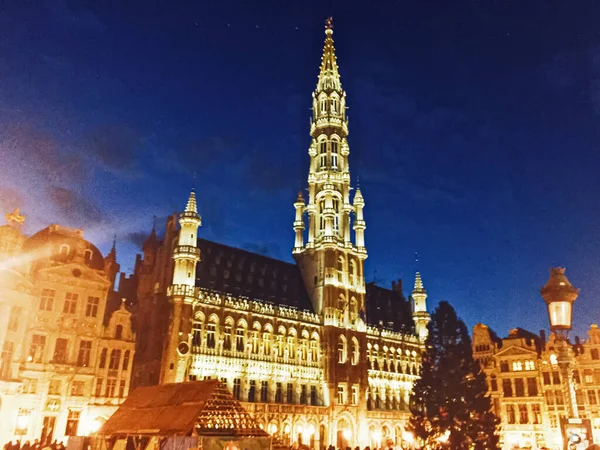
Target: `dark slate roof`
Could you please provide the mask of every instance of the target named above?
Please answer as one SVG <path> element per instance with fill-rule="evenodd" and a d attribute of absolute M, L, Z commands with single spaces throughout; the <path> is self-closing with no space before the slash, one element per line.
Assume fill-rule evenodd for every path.
<path fill-rule="evenodd" d="M 381 325 L 396 331 L 412 332 L 414 328 L 410 303 L 406 300 L 401 291 L 401 285 L 396 289 L 387 289 L 376 285 L 374 281 L 366 285 L 366 305 L 367 323 L 378 326 Z"/>
<path fill-rule="evenodd" d="M 197 264 L 196 277 L 196 285 L 202 287 L 237 295 L 241 295 L 260 300 L 293 307 L 303 310 L 314 311 L 307 292 L 298 267 L 294 264 L 264 256 L 253 252 L 227 246 L 203 239 L 198 239 L 198 246 L 201 251 L 201 261 Z"/>

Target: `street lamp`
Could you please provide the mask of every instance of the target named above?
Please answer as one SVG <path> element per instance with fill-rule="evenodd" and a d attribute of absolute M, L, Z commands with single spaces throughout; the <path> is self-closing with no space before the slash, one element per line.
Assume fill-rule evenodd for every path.
<path fill-rule="evenodd" d="M 579 293 L 579 289 L 572 286 L 566 276 L 564 268 L 552 268 L 550 271 L 550 277 L 545 286 L 541 288 L 540 292 L 547 305 L 551 331 L 555 334 L 558 351 L 557 362 L 562 373 L 563 383 L 563 388 L 566 393 L 569 417 L 578 419 L 578 411 L 575 393 L 575 388 L 573 380 L 573 353 L 570 345 L 568 342 L 568 334 L 572 327 L 572 306 Z"/>

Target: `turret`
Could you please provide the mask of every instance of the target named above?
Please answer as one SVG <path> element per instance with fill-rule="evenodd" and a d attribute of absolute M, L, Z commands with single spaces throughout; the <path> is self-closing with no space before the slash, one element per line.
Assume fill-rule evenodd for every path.
<path fill-rule="evenodd" d="M 354 198 L 355 218 L 354 226 L 356 245 L 358 250 L 362 252 L 366 253 L 364 237 L 364 231 L 366 227 L 366 224 L 364 220 L 363 211 L 365 204 L 360 188 L 357 188 Z"/>
<path fill-rule="evenodd" d="M 179 382 L 185 381 L 189 362 L 192 332 L 192 307 L 196 294 L 195 290 L 196 266 L 200 258 L 200 251 L 197 245 L 197 231 L 201 223 L 201 218 L 197 211 L 195 193 L 192 189 L 185 210 L 180 215 L 179 222 L 180 226 L 178 242 L 173 251 L 174 268 L 172 285 L 168 289 L 169 300 L 172 306 L 171 324 L 167 349 L 163 359 L 162 377 L 162 383 Z"/>
<path fill-rule="evenodd" d="M 111 249 L 107 256 L 104 259 L 104 270 L 107 276 L 111 283 L 111 289 L 114 289 L 114 285 L 117 273 L 120 271 L 120 266 L 117 262 L 116 247 L 116 236 L 113 240 L 113 244 Z"/>
<path fill-rule="evenodd" d="M 296 212 L 295 219 L 293 227 L 295 232 L 295 243 L 293 251 L 294 253 L 300 251 L 304 244 L 303 238 L 303 234 L 305 227 L 303 216 L 305 206 L 305 202 L 301 190 L 300 190 L 294 203 L 294 207 Z"/>
<path fill-rule="evenodd" d="M 426 306 L 427 293 L 423 285 L 420 273 L 416 272 L 414 287 L 412 292 L 413 306 L 413 321 L 414 319 L 416 333 L 423 342 L 428 337 L 428 331 L 427 326 L 430 320 L 430 316 Z"/>

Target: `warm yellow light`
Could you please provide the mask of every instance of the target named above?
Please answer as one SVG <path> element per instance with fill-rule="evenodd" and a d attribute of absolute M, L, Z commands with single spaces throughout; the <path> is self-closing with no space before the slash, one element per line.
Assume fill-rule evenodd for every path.
<path fill-rule="evenodd" d="M 27 414 L 22 414 L 24 415 L 19 415 L 17 418 L 17 428 L 21 430 L 26 430 L 29 422 L 29 415 Z"/>
<path fill-rule="evenodd" d="M 79 428 L 80 434 L 85 436 L 96 433 L 99 430 L 103 423 L 99 418 L 84 418 L 81 422 Z"/>
<path fill-rule="evenodd" d="M 379 442 L 381 439 L 381 433 L 377 431 L 374 431 L 372 434 L 372 438 L 377 442 Z"/>
<path fill-rule="evenodd" d="M 449 440 L 450 432 L 451 431 L 447 430 L 436 440 L 441 443 L 447 443 Z"/>
<path fill-rule="evenodd" d="M 298 425 L 297 428 L 297 433 L 302 434 L 304 430 L 302 426 L 300 425 Z"/>
<path fill-rule="evenodd" d="M 345 440 L 350 440 L 352 436 L 352 431 L 348 429 L 344 429 L 342 432 L 342 436 L 343 436 Z"/>
<path fill-rule="evenodd" d="M 315 431 L 315 428 L 313 424 L 309 424 L 308 429 L 307 427 L 307 432 L 309 436 L 310 436 L 314 435 Z"/>
<path fill-rule="evenodd" d="M 414 441 L 414 435 L 412 432 L 404 431 L 402 433 L 402 439 L 408 443 L 413 443 Z"/>
<path fill-rule="evenodd" d="M 277 433 L 278 428 L 276 424 L 275 423 L 271 423 L 268 427 L 268 430 L 270 434 L 273 434 Z"/>

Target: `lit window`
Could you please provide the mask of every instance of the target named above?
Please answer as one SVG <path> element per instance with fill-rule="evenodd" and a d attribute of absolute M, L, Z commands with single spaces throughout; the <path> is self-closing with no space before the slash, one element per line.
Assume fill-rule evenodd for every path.
<path fill-rule="evenodd" d="M 130 352 L 131 351 L 127 350 L 124 355 L 124 357 L 122 367 L 123 370 L 128 370 L 129 366 L 130 356 Z"/>
<path fill-rule="evenodd" d="M 43 361 L 45 344 L 46 342 L 46 336 L 40 335 L 33 335 L 29 353 L 28 358 L 28 362 L 39 363 Z"/>
<path fill-rule="evenodd" d="M 347 341 L 345 337 L 344 336 L 340 336 L 338 342 L 338 363 L 342 364 L 346 362 L 347 358 Z"/>
<path fill-rule="evenodd" d="M 522 371 L 523 369 L 523 365 L 521 361 L 513 361 L 512 366 L 512 370 L 515 371 Z"/>
<path fill-rule="evenodd" d="M 116 397 L 117 391 L 117 380 L 114 378 L 109 378 L 107 379 L 106 388 L 106 397 Z"/>
<path fill-rule="evenodd" d="M 529 371 L 534 370 L 535 370 L 535 362 L 531 360 L 527 360 L 526 362 L 525 360 L 525 370 Z"/>
<path fill-rule="evenodd" d="M 59 249 L 59 254 L 69 255 L 70 249 L 68 245 L 64 244 L 62 244 Z"/>
<path fill-rule="evenodd" d="M 326 169 L 327 165 L 327 142 L 322 140 L 319 144 L 319 168 L 322 169 Z"/>
<path fill-rule="evenodd" d="M 121 357 L 121 350 L 117 349 L 113 349 L 110 354 L 109 367 L 109 369 L 113 370 L 117 370 L 119 368 Z"/>
<path fill-rule="evenodd" d="M 344 385 L 338 385 L 338 391 L 337 400 L 340 405 L 346 404 L 346 390 Z"/>
<path fill-rule="evenodd" d="M 352 342 L 352 359 L 351 361 L 352 365 L 357 365 L 359 362 L 359 344 L 357 339 L 353 337 Z"/>
<path fill-rule="evenodd" d="M 81 367 L 85 367 L 89 366 L 91 350 L 92 345 L 92 341 L 86 340 L 82 340 L 80 343 L 77 362 L 77 365 Z"/>
<path fill-rule="evenodd" d="M 85 386 L 85 382 L 83 381 L 73 381 L 71 384 L 71 393 L 70 391 L 71 396 L 83 396 L 84 394 Z"/>
<path fill-rule="evenodd" d="M 338 151 L 339 145 L 338 141 L 332 140 L 331 143 L 331 168 L 335 170 L 336 169 L 338 169 Z"/>
<path fill-rule="evenodd" d="M 550 361 L 552 365 L 557 365 L 557 356 L 555 354 L 551 354 L 550 357 Z"/>
<path fill-rule="evenodd" d="M 61 384 L 62 386 L 61 380 L 60 380 L 52 379 L 54 380 L 50 380 L 48 390 L 48 395 L 60 395 L 61 393 Z"/>
<path fill-rule="evenodd" d="M 351 404 L 353 405 L 357 405 L 358 403 L 358 387 L 356 386 L 352 386 L 351 400 Z"/>

